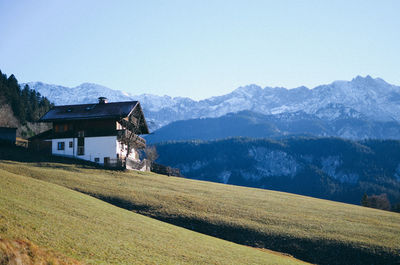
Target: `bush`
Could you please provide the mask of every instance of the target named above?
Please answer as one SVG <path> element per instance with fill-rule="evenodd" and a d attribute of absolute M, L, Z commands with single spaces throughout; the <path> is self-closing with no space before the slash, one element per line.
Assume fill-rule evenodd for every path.
<path fill-rule="evenodd" d="M 363 196 L 361 203 L 362 206 L 368 207 L 385 210 L 391 210 L 391 206 L 386 193 L 384 193 L 379 195 L 375 195 L 367 196 L 365 193 Z"/>

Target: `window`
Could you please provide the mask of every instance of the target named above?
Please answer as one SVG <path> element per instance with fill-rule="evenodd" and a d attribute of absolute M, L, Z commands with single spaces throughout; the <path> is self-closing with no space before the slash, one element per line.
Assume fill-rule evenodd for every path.
<path fill-rule="evenodd" d="M 64 150 L 65 148 L 65 142 L 58 142 L 57 145 L 57 149 L 60 150 Z"/>
<path fill-rule="evenodd" d="M 55 125 L 55 132 L 64 132 L 68 131 L 68 124 L 59 124 Z"/>
<path fill-rule="evenodd" d="M 69 148 L 72 148 L 73 146 L 73 142 L 71 140 L 69 143 Z"/>
<path fill-rule="evenodd" d="M 100 163 L 99 162 L 100 160 L 97 156 L 95 159 L 94 157 L 94 162 Z"/>

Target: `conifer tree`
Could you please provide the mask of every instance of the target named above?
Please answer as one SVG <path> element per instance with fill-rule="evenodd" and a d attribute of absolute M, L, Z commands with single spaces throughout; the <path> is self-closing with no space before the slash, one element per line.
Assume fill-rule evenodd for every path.
<path fill-rule="evenodd" d="M 0 71 L 0 101 L 4 102 L 10 105 L 13 112 L 14 116 L 18 118 L 21 124 L 26 124 L 26 122 L 33 122 L 38 119 L 53 106 L 48 99 L 42 96 L 37 91 L 33 90 L 27 85 L 21 90 L 20 86 L 17 80 L 13 74 L 8 77 Z"/>
<path fill-rule="evenodd" d="M 366 193 L 364 193 L 364 194 L 361 201 L 361 205 L 367 207 L 369 206 L 368 199 L 368 197 Z"/>

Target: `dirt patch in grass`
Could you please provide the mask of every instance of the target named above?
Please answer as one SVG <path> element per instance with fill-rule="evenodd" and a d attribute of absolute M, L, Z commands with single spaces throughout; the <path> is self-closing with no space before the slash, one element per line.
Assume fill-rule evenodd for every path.
<path fill-rule="evenodd" d="M 77 261 L 66 257 L 60 254 L 55 253 L 41 248 L 31 242 L 27 240 L 20 240 L 0 239 L 0 265 L 79 265 L 83 263 Z"/>

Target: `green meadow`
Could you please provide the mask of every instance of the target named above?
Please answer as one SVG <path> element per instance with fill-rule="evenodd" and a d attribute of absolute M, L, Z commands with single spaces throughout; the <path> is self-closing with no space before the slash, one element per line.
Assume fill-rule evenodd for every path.
<path fill-rule="evenodd" d="M 58 250 L 80 260 L 98 263 L 111 253 L 119 253 L 109 262 L 117 264 L 130 257 L 139 262 L 171 263 L 182 262 L 221 264 L 266 264 L 261 251 L 229 243 L 166 224 L 155 219 L 244 245 L 287 253 L 302 260 L 320 264 L 400 264 L 400 214 L 352 205 L 280 192 L 163 176 L 152 173 L 113 171 L 82 165 L 42 162 L 19 162 L 2 160 L 0 164 L 1 174 L 8 174 L 26 185 L 26 191 L 15 191 L 14 198 L 34 203 L 29 197 L 42 196 L 39 211 L 44 211 L 56 220 L 44 228 L 38 225 L 43 219 L 29 217 L 34 211 L 18 211 L 20 220 L 37 220 L 25 230 L 7 230 L 8 236 L 22 236 L 27 233 L 35 243 Z M 54 225 L 65 222 L 69 224 L 61 229 L 53 229 Z M 98 252 L 98 248 L 105 246 L 105 256 Z M 10 203 L 9 218 L 13 219 L 13 207 Z M 113 204 L 119 208 L 101 202 L 97 199 Z M 244 262 L 238 257 L 246 257 Z M 33 230 L 38 226 L 42 230 Z M 284 262 L 296 262 L 290 259 Z M 86 236 L 81 239 L 86 230 Z M 94 244 L 87 244 L 88 240 Z M 60 204 L 66 207 L 61 209 Z M 243 256 L 246 251 L 250 253 Z"/>

